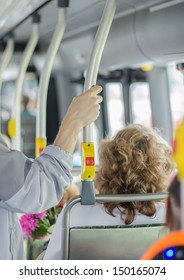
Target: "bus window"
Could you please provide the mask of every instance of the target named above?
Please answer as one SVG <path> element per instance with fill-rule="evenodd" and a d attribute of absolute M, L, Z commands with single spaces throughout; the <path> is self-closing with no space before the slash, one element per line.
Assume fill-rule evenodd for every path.
<path fill-rule="evenodd" d="M 144 82 L 137 82 L 130 85 L 130 98 L 132 106 L 132 111 L 133 123 L 138 123 L 144 125 L 151 128 L 152 124 L 151 108 L 150 95 L 149 87 L 148 83 Z"/>
<path fill-rule="evenodd" d="M 176 128 L 180 122 L 184 115 L 184 79 L 183 74 L 176 69 L 176 65 L 169 65 L 167 69 L 168 73 L 169 84 L 170 90 L 170 98 L 172 117 L 173 130 L 174 132 Z"/>
<path fill-rule="evenodd" d="M 124 108 L 123 95 L 123 91 L 122 84 L 117 82 L 118 83 L 114 82 L 110 83 L 107 83 L 106 86 L 106 94 L 107 106 L 108 116 L 109 132 L 110 136 L 113 136 L 118 130 L 123 128 L 124 127 L 125 127 Z"/>
<path fill-rule="evenodd" d="M 33 74 L 35 73 L 27 73 L 25 77 L 23 88 L 23 94 L 27 95 L 29 97 L 30 101 L 28 105 L 28 109 L 34 114 L 36 114 L 36 102 L 38 86 L 38 82 L 36 76 Z M 9 79 L 11 80 L 5 80 L 2 84 L 2 94 L 1 98 L 2 102 L 2 107 L 6 108 L 9 118 L 5 120 L 7 120 L 11 117 L 12 111 L 13 106 L 14 108 L 14 100 L 15 84 L 15 80 L 13 79 Z"/>

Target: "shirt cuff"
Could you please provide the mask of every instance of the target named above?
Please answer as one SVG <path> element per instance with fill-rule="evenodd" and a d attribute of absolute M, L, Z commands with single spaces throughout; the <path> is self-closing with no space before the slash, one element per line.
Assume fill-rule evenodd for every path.
<path fill-rule="evenodd" d="M 42 152 L 40 155 L 44 155 L 44 154 L 53 156 L 60 161 L 61 160 L 64 158 L 68 160 L 67 161 L 72 165 L 73 159 L 73 155 L 70 153 L 64 150 L 57 146 L 53 145 L 48 145 Z"/>

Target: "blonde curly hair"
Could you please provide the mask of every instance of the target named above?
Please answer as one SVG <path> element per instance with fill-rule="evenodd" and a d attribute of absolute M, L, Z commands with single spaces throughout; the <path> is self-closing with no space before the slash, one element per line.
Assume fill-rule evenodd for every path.
<path fill-rule="evenodd" d="M 160 136 L 160 132 L 156 129 L 150 129 L 138 124 L 130 124 L 124 129 L 118 132 L 114 139 L 110 140 L 107 139 L 102 141 L 99 150 L 100 164 L 95 176 L 95 185 L 100 194 L 142 194 L 160 192 L 166 191 L 167 187 L 168 177 L 173 168 L 173 164 L 171 156 L 171 148 L 164 139 Z M 121 217 L 125 224 L 131 224 L 135 217 L 136 211 L 147 216 L 153 216 L 157 210 L 154 201 L 146 201 L 143 202 L 104 203 L 106 212 L 113 216 L 114 216 L 113 212 L 114 208 L 118 208 L 121 214 Z"/>

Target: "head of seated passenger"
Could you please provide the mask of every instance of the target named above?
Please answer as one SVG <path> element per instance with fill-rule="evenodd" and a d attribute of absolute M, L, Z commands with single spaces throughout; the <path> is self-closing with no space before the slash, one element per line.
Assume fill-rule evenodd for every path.
<path fill-rule="evenodd" d="M 35 115 L 31 109 L 30 110 L 31 102 L 32 102 L 29 97 L 28 95 L 24 95 L 22 96 L 21 105 L 21 117 L 23 121 L 26 120 L 26 121 L 30 120 L 34 121 L 32 120 L 35 120 Z"/>
<path fill-rule="evenodd" d="M 136 124 L 131 124 L 119 131 L 114 138 L 109 140 L 107 139 L 103 140 L 99 149 L 99 155 L 100 163 L 95 178 L 95 185 L 99 194 L 141 194 L 163 192 L 167 190 L 168 184 L 168 176 L 174 167 L 171 157 L 171 148 L 165 140 L 161 137 L 160 132 L 156 129 L 152 129 Z M 134 220 L 136 212 L 148 216 L 153 216 L 156 212 L 156 206 L 154 201 L 144 201 L 142 202 L 121 202 L 105 203 L 104 206 L 107 213 L 114 216 L 113 211 L 117 207 L 119 210 L 122 218 L 126 224 L 131 224 Z"/>
<path fill-rule="evenodd" d="M 179 180 L 177 174 L 173 179 L 168 189 L 169 195 L 167 203 L 167 210 L 166 214 L 167 224 L 170 230 L 172 231 L 181 229 L 180 214 L 180 188 L 181 184 Z"/>
<path fill-rule="evenodd" d="M 22 108 L 23 111 L 27 111 L 28 109 L 28 105 L 30 100 L 28 96 L 27 95 L 23 95 L 22 98 L 21 102 Z"/>

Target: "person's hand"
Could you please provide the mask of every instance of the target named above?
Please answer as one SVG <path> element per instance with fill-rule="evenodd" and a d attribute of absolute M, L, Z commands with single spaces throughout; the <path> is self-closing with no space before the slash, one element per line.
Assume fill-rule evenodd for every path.
<path fill-rule="evenodd" d="M 102 90 L 101 86 L 96 85 L 82 94 L 76 97 L 74 97 L 69 107 L 63 122 L 71 123 L 75 123 L 75 126 L 77 126 L 79 130 L 95 121 L 98 117 L 100 112 L 100 105 L 98 105 L 102 102 L 103 98 L 102 97 L 98 95 Z"/>
<path fill-rule="evenodd" d="M 58 205 L 59 207 L 63 208 L 64 205 L 67 201 L 75 196 L 80 195 L 80 192 L 77 185 L 75 183 L 71 183 L 73 184 L 68 188 L 64 190 L 63 196 Z"/>
<path fill-rule="evenodd" d="M 61 124 L 58 134 L 54 142 L 54 145 L 58 146 L 66 151 L 72 153 L 74 149 L 77 139 L 78 135 L 82 128 L 90 124 L 95 121 L 98 117 L 100 112 L 100 104 L 104 98 L 98 95 L 102 91 L 102 87 L 97 85 L 98 86 L 94 86 L 90 89 L 78 96 L 73 98 L 73 99 Z"/>

